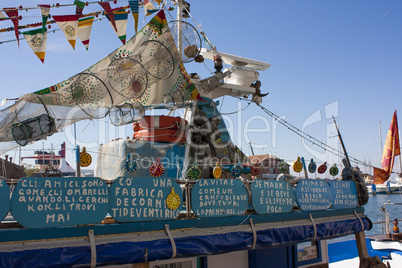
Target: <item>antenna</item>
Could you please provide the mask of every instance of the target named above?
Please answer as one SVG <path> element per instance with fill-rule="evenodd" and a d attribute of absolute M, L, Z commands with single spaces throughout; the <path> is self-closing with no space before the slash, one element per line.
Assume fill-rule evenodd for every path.
<path fill-rule="evenodd" d="M 249 142 L 250 147 L 253 157 L 254 155 L 254 153 L 253 148 L 251 142 Z"/>

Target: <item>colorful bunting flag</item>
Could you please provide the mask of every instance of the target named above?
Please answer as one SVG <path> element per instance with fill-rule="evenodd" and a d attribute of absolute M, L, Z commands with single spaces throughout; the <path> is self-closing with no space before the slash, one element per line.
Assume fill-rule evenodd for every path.
<path fill-rule="evenodd" d="M 0 21 L 3 20 L 8 19 L 0 10 Z"/>
<path fill-rule="evenodd" d="M 4 10 L 8 17 L 12 20 L 14 27 L 15 34 L 18 44 L 18 49 L 19 47 L 19 32 L 18 25 L 19 27 L 18 16 L 18 9 L 14 8 L 5 8 L 2 10 Z"/>
<path fill-rule="evenodd" d="M 159 6 L 161 4 L 162 0 L 156 0 L 156 1 L 158 4 Z"/>
<path fill-rule="evenodd" d="M 28 31 L 22 33 L 24 36 L 28 44 L 32 50 L 40 60 L 44 63 L 46 47 L 47 37 L 47 32 L 46 28 L 41 28 L 37 29 Z"/>
<path fill-rule="evenodd" d="M 113 12 L 117 29 L 119 31 L 115 31 L 116 34 L 123 44 L 125 44 L 126 40 L 126 30 L 127 26 L 128 12 L 123 9 L 121 9 Z M 110 22 L 109 16 L 107 16 L 107 18 Z"/>
<path fill-rule="evenodd" d="M 56 15 L 52 18 L 56 21 L 60 28 L 64 33 L 67 39 L 73 48 L 75 49 L 76 37 L 77 39 L 78 19 L 79 15 L 60 15 L 56 16 Z"/>
<path fill-rule="evenodd" d="M 129 0 L 131 1 L 127 1 L 129 2 L 129 7 L 130 5 L 131 12 L 133 16 L 135 24 L 135 31 L 137 34 L 138 26 L 138 10 L 139 12 L 138 0 Z"/>
<path fill-rule="evenodd" d="M 109 18 L 110 21 L 116 32 L 117 32 L 117 29 L 114 16 L 113 12 L 110 6 L 110 3 L 108 2 L 99 2 L 99 4 L 103 7 L 106 12 L 106 14 Z"/>
<path fill-rule="evenodd" d="M 75 6 L 76 4 L 76 14 L 78 15 L 82 15 L 82 12 L 85 6 L 85 3 L 81 1 L 77 0 L 75 0 L 74 3 Z"/>
<path fill-rule="evenodd" d="M 78 24 L 78 36 L 81 41 L 85 47 L 88 52 L 88 49 L 90 37 L 92 26 L 94 19 L 94 18 L 92 15 L 91 17 L 87 17 L 85 18 L 79 19 Z"/>
<path fill-rule="evenodd" d="M 156 10 L 152 3 L 148 0 L 144 0 L 143 2 L 144 6 L 145 16 L 151 15 L 153 13 L 159 10 L 157 8 Z"/>
<path fill-rule="evenodd" d="M 37 6 L 41 8 L 42 20 L 42 26 L 44 32 L 46 29 L 46 24 L 50 10 L 50 5 L 44 5 L 40 4 Z"/>

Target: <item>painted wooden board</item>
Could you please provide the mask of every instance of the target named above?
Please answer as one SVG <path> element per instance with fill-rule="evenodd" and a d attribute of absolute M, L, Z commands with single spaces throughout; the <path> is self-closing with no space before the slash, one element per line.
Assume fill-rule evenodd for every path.
<path fill-rule="evenodd" d="M 82 224 L 91 224 L 100 223 L 108 213 L 109 206 L 108 197 L 108 188 L 106 183 L 99 178 L 93 177 L 82 177 L 60 178 L 56 177 L 48 178 L 40 177 L 42 178 L 24 178 L 20 180 L 11 198 L 11 212 L 15 219 L 22 225 L 27 228 L 40 228 L 47 227 L 68 226 Z"/>
<path fill-rule="evenodd" d="M 110 215 L 119 222 L 128 222 L 176 219 L 179 215 L 183 201 L 183 195 L 180 186 L 173 179 L 164 177 L 157 178 L 151 177 L 120 177 L 110 186 L 110 193 L 109 197 L 110 201 Z M 169 203 L 177 204 L 177 208 L 172 209 L 168 207 Z"/>
<path fill-rule="evenodd" d="M 329 185 L 330 185 L 331 190 L 333 198 L 333 208 L 336 209 L 354 208 L 357 207 L 358 203 L 356 187 L 356 185 L 354 181 L 330 181 Z"/>
<path fill-rule="evenodd" d="M 214 217 L 238 215 L 244 215 L 248 204 L 248 196 L 246 188 L 240 180 L 232 179 L 200 179 L 194 184 L 191 195 L 191 199 L 192 209 L 198 217 Z"/>
<path fill-rule="evenodd" d="M 5 180 L 0 180 L 0 221 L 3 220 L 8 213 L 10 209 L 10 189 Z"/>
<path fill-rule="evenodd" d="M 252 204 L 255 211 L 259 214 L 282 213 L 286 213 L 291 212 L 296 199 L 294 191 L 290 184 L 286 181 L 262 180 L 254 180 L 251 185 L 252 200 Z"/>
<path fill-rule="evenodd" d="M 310 211 L 325 210 L 330 208 L 333 202 L 331 190 L 327 182 L 323 180 L 317 179 L 302 179 L 297 185 L 296 190 L 296 194 L 297 200 L 301 210 L 306 211 Z"/>

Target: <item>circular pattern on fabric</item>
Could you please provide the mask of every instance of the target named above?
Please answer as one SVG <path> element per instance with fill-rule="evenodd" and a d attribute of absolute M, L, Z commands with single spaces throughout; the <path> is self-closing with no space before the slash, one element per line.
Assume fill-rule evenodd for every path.
<path fill-rule="evenodd" d="M 150 170 L 149 170 L 151 175 L 154 177 L 160 177 L 164 174 L 165 170 L 164 166 L 160 163 L 160 158 L 158 158 L 155 164 L 151 165 Z"/>
<path fill-rule="evenodd" d="M 36 35 L 36 36 L 31 39 L 30 41 L 32 45 L 32 46 L 37 47 L 41 47 L 43 44 L 43 37 L 41 36 Z"/>
<path fill-rule="evenodd" d="M 143 43 L 142 43 L 138 50 L 139 56 L 143 65 L 148 73 L 152 76 L 157 79 L 166 79 L 170 77 L 174 73 L 175 67 L 175 62 L 173 56 L 171 52 L 165 45 L 158 41 L 154 40 L 149 40 Z"/>
<path fill-rule="evenodd" d="M 329 174 L 330 172 L 330 175 L 334 176 L 338 175 L 339 171 L 338 166 L 337 168 L 336 162 L 330 169 Z"/>
<path fill-rule="evenodd" d="M 281 173 L 287 173 L 288 171 L 288 167 L 287 163 L 283 160 L 279 163 L 279 169 Z"/>
<path fill-rule="evenodd" d="M 316 164 L 313 160 L 312 158 L 311 161 L 311 162 L 308 167 L 308 171 L 311 173 L 314 173 L 316 170 L 317 166 Z"/>
<path fill-rule="evenodd" d="M 64 32 L 69 36 L 72 37 L 75 35 L 75 31 L 74 27 L 73 27 L 69 25 L 68 24 L 65 28 Z"/>
<path fill-rule="evenodd" d="M 258 160 L 257 159 L 257 163 L 251 166 L 250 174 L 253 176 L 257 176 L 260 172 L 260 165 Z"/>
<path fill-rule="evenodd" d="M 242 172 L 241 162 L 237 163 L 239 164 L 233 166 L 230 171 L 230 175 L 234 178 L 237 178 L 241 176 Z"/>
<path fill-rule="evenodd" d="M 80 166 L 83 167 L 88 167 L 92 162 L 92 158 L 90 154 L 86 152 L 86 147 L 83 147 L 82 150 L 84 151 L 80 152 Z"/>
<path fill-rule="evenodd" d="M 200 179 L 200 178 L 202 174 L 201 169 L 197 166 L 196 162 L 194 162 L 192 167 L 188 170 L 187 175 L 187 179 L 192 180 L 196 180 Z"/>
<path fill-rule="evenodd" d="M 167 207 L 172 210 L 178 209 L 181 203 L 181 200 L 178 194 L 175 193 L 174 188 L 175 187 L 171 187 L 171 193 L 167 196 L 166 201 Z"/>
<path fill-rule="evenodd" d="M 323 163 L 325 164 L 320 165 L 318 168 L 317 172 L 320 174 L 322 174 L 326 172 L 327 168 L 326 164 L 328 163 L 326 162 Z"/>
<path fill-rule="evenodd" d="M 303 166 L 300 160 L 300 158 L 299 156 L 295 162 L 294 162 L 293 166 L 293 170 L 297 173 L 301 172 L 303 168 Z"/>
<path fill-rule="evenodd" d="M 222 168 L 219 164 L 219 162 L 217 162 L 216 165 L 213 170 L 213 176 L 215 179 L 219 179 L 221 177 L 222 173 Z"/>
<path fill-rule="evenodd" d="M 130 157 L 132 156 L 128 155 L 127 156 L 127 157 L 125 161 L 124 166 L 125 170 L 131 173 L 135 172 L 138 168 L 138 164 L 136 160 Z"/>

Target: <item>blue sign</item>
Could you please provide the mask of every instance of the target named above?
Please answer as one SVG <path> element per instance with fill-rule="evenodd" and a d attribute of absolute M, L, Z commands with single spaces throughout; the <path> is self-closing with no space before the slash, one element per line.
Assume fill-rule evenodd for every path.
<path fill-rule="evenodd" d="M 191 197 L 192 210 L 199 217 L 217 217 L 221 216 L 244 215 L 248 204 L 248 196 L 246 188 L 240 180 L 232 179 L 200 179 L 193 187 Z"/>
<path fill-rule="evenodd" d="M 308 211 L 325 210 L 330 208 L 332 204 L 332 197 L 331 190 L 328 184 L 324 180 L 316 179 L 303 179 L 297 184 L 296 191 L 296 195 L 298 203 L 302 211 Z"/>
<path fill-rule="evenodd" d="M 108 212 L 109 206 L 107 184 L 99 178 L 80 177 L 62 178 L 55 177 L 49 178 L 42 177 L 40 178 L 25 178 L 21 179 L 12 195 L 11 202 L 11 212 L 15 219 L 22 225 L 27 228 L 40 228 L 47 227 L 68 226 L 82 224 L 92 224 L 99 223 L 104 219 Z"/>
<path fill-rule="evenodd" d="M 182 205 L 183 195 L 180 186 L 173 179 L 164 177 L 159 178 L 151 177 L 120 177 L 110 186 L 110 193 L 109 197 L 110 201 L 110 214 L 116 221 L 121 222 L 149 221 L 154 220 L 167 220 L 176 219 L 179 215 Z"/>
<path fill-rule="evenodd" d="M 330 185 L 331 190 L 333 198 L 333 208 L 336 209 L 352 208 L 356 208 L 358 204 L 357 197 L 356 185 L 354 181 L 330 181 L 329 185 Z"/>
<path fill-rule="evenodd" d="M 6 180 L 0 180 L 0 221 L 4 219 L 4 217 L 8 214 L 10 207 L 10 191 L 9 187 L 5 181 Z"/>
<path fill-rule="evenodd" d="M 280 213 L 284 213 L 291 212 L 296 199 L 294 191 L 290 184 L 286 181 L 262 180 L 254 180 L 251 185 L 252 199 L 252 204 L 255 211 L 259 214 Z"/>

